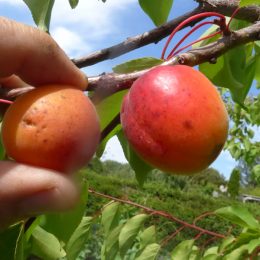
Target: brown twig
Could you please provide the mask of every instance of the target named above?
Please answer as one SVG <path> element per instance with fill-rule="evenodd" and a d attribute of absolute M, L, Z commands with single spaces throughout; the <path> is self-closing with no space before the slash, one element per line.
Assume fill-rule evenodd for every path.
<path fill-rule="evenodd" d="M 211 215 L 214 215 L 214 212 L 206 212 L 197 217 L 193 220 L 193 224 L 195 225 L 197 221 L 201 220 L 201 219 Z"/>
<path fill-rule="evenodd" d="M 170 220 L 178 223 L 186 227 L 191 228 L 209 235 L 219 238 L 225 238 L 226 236 L 222 234 L 217 233 L 212 231 L 207 230 L 193 224 L 191 224 L 180 219 L 166 212 L 162 211 L 160 211 L 144 206 L 132 201 L 113 197 L 109 195 L 103 194 L 92 189 L 88 189 L 89 193 L 112 200 L 120 202 L 124 204 L 126 204 L 142 209 L 146 212 L 150 214 L 151 214 L 166 218 Z"/>
<path fill-rule="evenodd" d="M 174 232 L 165 238 L 163 240 L 160 244 L 161 244 L 161 247 L 163 247 L 171 240 L 186 227 L 184 226 L 182 226 L 179 228 Z"/>

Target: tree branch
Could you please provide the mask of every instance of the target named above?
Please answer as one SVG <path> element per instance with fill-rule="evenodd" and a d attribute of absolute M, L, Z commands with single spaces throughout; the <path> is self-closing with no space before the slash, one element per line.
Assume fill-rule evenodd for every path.
<path fill-rule="evenodd" d="M 189 51 L 185 53 L 180 54 L 165 62 L 161 65 L 170 65 L 183 64 L 193 66 L 206 62 L 210 62 L 211 63 L 215 62 L 218 57 L 222 55 L 230 49 L 240 45 L 248 43 L 254 41 L 260 40 L 260 21 L 252 25 L 234 32 L 227 36 L 225 36 L 217 41 L 208 45 L 195 49 Z M 109 96 L 119 91 L 130 88 L 133 82 L 139 77 L 150 69 L 140 71 L 126 74 L 118 74 L 112 73 L 102 74 L 101 76 L 89 77 L 89 85 L 88 90 L 95 92 L 92 99 L 94 103 L 98 103 L 108 96 Z M 1 98 L 13 99 L 22 94 L 31 90 L 33 87 L 28 87 L 26 88 L 22 88 L 10 90 L 11 89 L 0 88 L 0 94 Z"/>
<path fill-rule="evenodd" d="M 93 194 L 96 196 L 98 196 L 112 200 L 125 204 L 126 204 L 142 209 L 146 212 L 150 214 L 159 216 L 163 217 L 180 224 L 185 227 L 191 228 L 203 233 L 219 238 L 225 238 L 226 236 L 222 234 L 217 233 L 212 231 L 207 230 L 193 224 L 191 224 L 180 219 L 179 219 L 172 215 L 166 212 L 162 211 L 160 211 L 144 206 L 132 201 L 118 198 L 98 192 L 92 189 L 88 189 L 89 193 Z"/>
<path fill-rule="evenodd" d="M 229 50 L 239 45 L 245 44 L 253 41 L 260 40 L 260 21 L 250 26 L 231 33 L 231 34 L 222 38 L 215 42 L 205 46 L 195 49 L 189 51 L 185 53 L 180 54 L 165 62 L 161 65 L 170 65 L 183 64 L 193 66 L 206 62 L 215 62 L 218 57 L 222 55 Z M 95 77 L 89 77 L 89 90 L 95 91 L 95 95 L 93 97 L 93 102 L 98 103 L 106 97 L 116 92 L 129 88 L 135 80 L 143 74 L 148 71 L 148 69 L 140 71 L 126 74 L 120 74 L 110 73 Z"/>
<path fill-rule="evenodd" d="M 112 59 L 139 48 L 152 43 L 156 43 L 168 36 L 177 25 L 186 19 L 191 16 L 199 13 L 212 11 L 221 13 L 227 16 L 231 16 L 232 14 L 238 6 L 238 1 L 216 0 L 197 0 L 200 5 L 192 11 L 185 14 L 176 18 L 165 24 L 142 34 L 127 38 L 126 40 L 118 44 L 112 46 L 108 48 L 103 49 L 90 54 L 85 57 L 71 60 L 80 68 L 92 65 L 105 60 Z M 260 7 L 256 6 L 249 6 L 241 9 L 236 15 L 236 17 L 245 20 L 252 22 L 259 20 L 260 14 Z M 193 25 L 197 21 L 187 24 L 185 27 Z"/>

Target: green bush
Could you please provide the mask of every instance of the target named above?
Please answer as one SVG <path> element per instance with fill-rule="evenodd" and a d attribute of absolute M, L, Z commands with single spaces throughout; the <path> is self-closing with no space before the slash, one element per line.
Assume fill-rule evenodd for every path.
<path fill-rule="evenodd" d="M 90 188 L 102 193 L 110 195 L 118 198 L 127 199 L 148 207 L 158 210 L 167 212 L 180 219 L 190 223 L 198 216 L 208 211 L 213 211 L 219 208 L 231 205 L 240 205 L 243 203 L 223 195 L 218 198 L 213 198 L 211 195 L 213 190 L 216 190 L 221 182 L 217 182 L 209 180 L 205 183 L 202 178 L 192 178 L 180 176 L 167 176 L 155 171 L 155 176 L 149 176 L 149 180 L 144 185 L 141 189 L 135 179 L 128 176 L 127 178 L 119 177 L 118 176 L 125 176 L 121 170 L 119 175 L 114 171 L 112 175 L 106 175 L 104 171 L 100 174 L 92 170 L 86 169 L 85 173 L 89 182 Z M 180 224 L 159 216 L 155 215 L 150 219 L 149 225 L 157 225 L 158 241 L 162 241 L 180 227 Z M 200 220 L 197 224 L 201 227 L 222 234 L 226 234 L 230 228 L 230 223 L 215 216 L 210 216 Z M 168 243 L 161 252 L 166 254 L 176 246 L 181 241 L 195 237 L 199 232 L 186 228 Z M 101 210 L 102 206 L 108 202 L 108 200 L 89 193 L 89 198 L 87 206 L 87 215 L 95 214 Z M 139 213 L 141 209 L 126 205 L 125 215 L 125 219 Z M 260 206 L 256 204 L 244 204 L 256 217 L 260 217 Z M 197 243 L 202 246 L 210 237 L 206 235 L 202 235 Z M 102 240 L 102 235 L 96 231 L 92 241 L 97 241 Z M 234 227 L 231 232 L 235 235 L 241 231 L 239 227 Z M 177 185 L 181 180 L 185 183 L 184 189 Z M 207 184 L 204 187 L 201 183 Z M 211 243 L 217 243 L 217 240 Z"/>

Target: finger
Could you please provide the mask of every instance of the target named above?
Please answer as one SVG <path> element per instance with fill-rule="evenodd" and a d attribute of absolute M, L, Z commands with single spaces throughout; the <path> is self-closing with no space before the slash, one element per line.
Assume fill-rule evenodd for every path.
<path fill-rule="evenodd" d="M 77 189 L 73 182 L 67 177 L 53 171 L 23 165 L 8 161 L 4 161 L 0 163 L 0 229 L 16 221 L 26 217 L 48 212 L 59 211 L 69 209 L 77 202 L 78 194 Z"/>
<path fill-rule="evenodd" d="M 1 37 L 0 46 L 0 77 L 7 77 L 16 74 L 24 81 L 31 85 L 38 86 L 37 85 L 58 83 L 63 84 L 69 84 L 84 89 L 86 88 L 87 82 L 85 75 L 75 66 L 49 35 L 35 28 L 1 17 L 0 18 L 0 33 Z"/>
<path fill-rule="evenodd" d="M 13 75 L 12 76 L 1 78 L 0 77 L 0 82 L 1 86 L 7 88 L 12 89 L 17 88 L 28 87 L 29 85 L 18 77 L 19 76 Z"/>

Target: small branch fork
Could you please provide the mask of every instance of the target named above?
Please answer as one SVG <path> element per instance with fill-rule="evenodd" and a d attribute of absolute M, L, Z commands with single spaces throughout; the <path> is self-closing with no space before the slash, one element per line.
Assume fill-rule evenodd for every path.
<path fill-rule="evenodd" d="M 199 234 L 205 234 L 218 238 L 222 239 L 226 237 L 225 235 L 211 231 L 204 229 L 200 227 L 195 224 L 191 224 L 175 217 L 175 216 L 163 211 L 160 211 L 144 206 L 132 201 L 118 198 L 98 192 L 92 189 L 88 189 L 89 193 L 94 194 L 92 195 L 99 196 L 105 198 L 125 204 L 126 204 L 139 208 L 152 215 L 156 215 L 170 220 L 175 222 L 181 224 L 181 227 L 178 229 L 161 243 L 164 245 L 171 239 L 177 235 L 182 229 L 186 228 L 190 228 L 195 230 L 199 232 Z M 203 216 L 197 218 L 201 219 L 202 217 L 210 215 L 214 214 L 213 213 L 209 214 L 209 213 L 205 214 L 201 215 Z"/>

